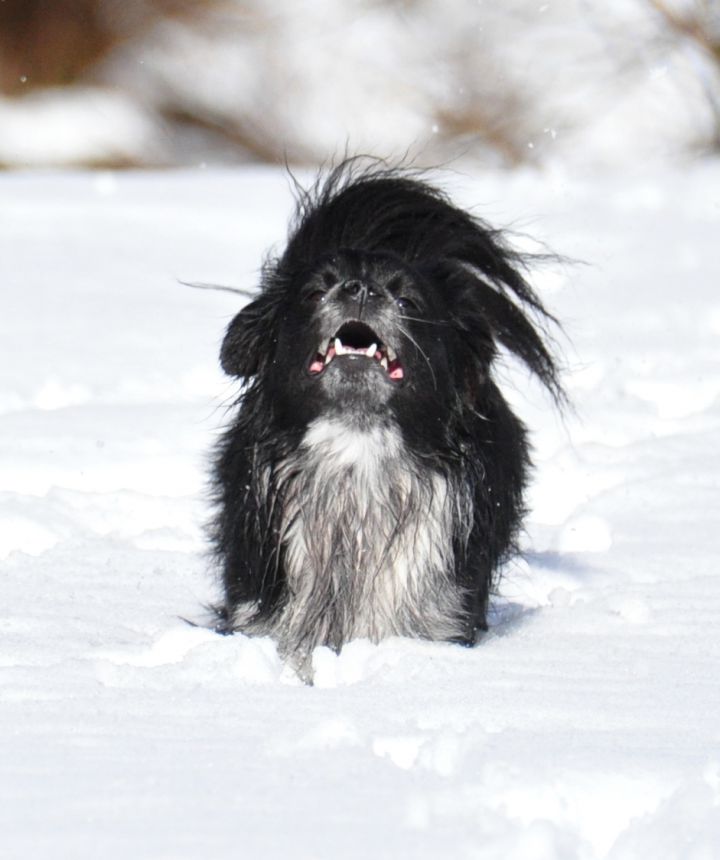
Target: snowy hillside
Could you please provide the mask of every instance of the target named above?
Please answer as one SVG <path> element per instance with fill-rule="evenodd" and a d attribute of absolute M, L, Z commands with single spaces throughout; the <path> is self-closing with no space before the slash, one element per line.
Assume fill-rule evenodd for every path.
<path fill-rule="evenodd" d="M 203 544 L 206 457 L 232 391 L 216 368 L 219 340 L 239 297 L 189 289 L 180 280 L 253 286 L 263 252 L 283 238 L 291 200 L 285 176 L 273 170 L 150 174 L 0 175 L 0 559 L 0 833 L 6 858 L 358 858 L 481 858 L 485 860 L 703 860 L 720 856 L 720 291 L 720 163 L 665 174 L 570 180 L 559 174 L 445 175 L 443 182 L 456 198 L 496 224 L 510 224 L 584 264 L 540 271 L 535 283 L 566 327 L 567 383 L 578 413 L 559 421 L 546 398 L 511 368 L 516 408 L 533 429 L 537 463 L 525 557 L 508 569 L 489 633 L 475 650 L 417 641 L 355 642 L 339 656 L 317 651 L 315 687 L 304 686 L 283 669 L 270 642 L 215 635 L 181 620 L 203 618 L 202 604 L 217 596 Z"/>

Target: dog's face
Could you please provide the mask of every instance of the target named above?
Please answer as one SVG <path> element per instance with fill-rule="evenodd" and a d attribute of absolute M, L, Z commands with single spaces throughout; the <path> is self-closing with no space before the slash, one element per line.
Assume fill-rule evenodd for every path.
<path fill-rule="evenodd" d="M 456 389 L 458 335 L 445 297 L 426 279 L 390 255 L 342 252 L 330 256 L 299 281 L 292 282 L 270 299 L 270 290 L 247 307 L 231 322 L 223 347 L 222 360 L 225 371 L 241 376 L 262 375 L 262 381 L 280 409 L 290 409 L 301 421 L 339 410 L 345 418 L 366 421 L 393 412 L 406 426 L 414 420 L 427 426 L 428 416 L 440 420 Z"/>
<path fill-rule="evenodd" d="M 291 360 L 305 378 L 303 390 L 315 393 L 326 405 L 366 414 L 385 409 L 390 402 L 416 401 L 432 391 L 437 396 L 437 379 L 447 377 L 447 355 L 437 329 L 445 310 L 430 289 L 393 260 L 380 256 L 340 254 L 320 265 L 300 291 L 299 300 L 291 302 L 283 325 L 297 345 Z"/>

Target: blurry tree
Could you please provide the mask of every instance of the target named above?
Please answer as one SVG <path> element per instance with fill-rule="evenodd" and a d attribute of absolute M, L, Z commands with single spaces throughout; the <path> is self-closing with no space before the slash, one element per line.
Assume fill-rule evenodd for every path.
<path fill-rule="evenodd" d="M 0 92 L 15 94 L 31 89 L 72 84 L 79 80 L 119 43 L 140 33 L 159 17 L 170 14 L 186 14 L 198 11 L 198 6 L 209 6 L 210 2 L 198 4 L 188 0 L 0 0 Z"/>
<path fill-rule="evenodd" d="M 293 4 L 287 0 L 0 0 L 0 165 L 87 164 L 111 166 L 254 161 L 314 164 L 347 149 L 392 157 L 409 153 L 433 164 L 468 154 L 490 164 L 609 163 L 649 157 L 674 157 L 700 143 L 720 148 L 720 0 L 618 0 L 604 5 L 585 0 L 311 0 Z"/>
<path fill-rule="evenodd" d="M 5 93 L 15 93 L 28 88 L 72 83 L 105 52 L 115 37 L 102 24 L 97 0 L 5 0 L 0 6 L 0 86 Z"/>
<path fill-rule="evenodd" d="M 678 43 L 685 44 L 692 52 L 696 71 L 714 118 L 713 134 L 710 143 L 715 150 L 720 149 L 720 3 L 716 0 L 695 0 L 682 6 L 672 5 L 664 0 L 649 0 L 650 5 L 660 17 L 664 25 L 665 34 Z"/>

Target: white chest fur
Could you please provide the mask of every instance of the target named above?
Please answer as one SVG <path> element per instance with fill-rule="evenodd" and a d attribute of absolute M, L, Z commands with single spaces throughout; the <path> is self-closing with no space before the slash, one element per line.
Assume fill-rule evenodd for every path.
<path fill-rule="evenodd" d="M 348 426 L 341 420 L 321 419 L 310 425 L 299 448 L 277 469 L 271 483 L 282 507 L 281 538 L 288 593 L 283 608 L 269 625 L 284 651 L 308 650 L 318 644 L 338 645 L 353 638 L 365 637 L 376 641 L 393 634 L 442 639 L 461 634 L 462 597 L 452 580 L 454 527 L 464 508 L 441 473 L 423 467 L 407 454 L 399 430 L 391 425 L 360 429 Z"/>

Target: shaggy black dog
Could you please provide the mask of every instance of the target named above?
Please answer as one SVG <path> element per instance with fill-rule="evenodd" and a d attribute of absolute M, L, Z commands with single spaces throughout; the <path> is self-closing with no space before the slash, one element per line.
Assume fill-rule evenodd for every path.
<path fill-rule="evenodd" d="M 212 535 L 225 586 L 219 629 L 276 637 L 281 653 L 302 667 L 317 644 L 337 649 L 356 637 L 379 640 L 392 634 L 473 643 L 478 629 L 485 629 L 488 598 L 498 566 L 511 552 L 523 512 L 522 496 L 529 464 L 526 431 L 503 397 L 491 373 L 499 344 L 518 356 L 558 400 L 562 398 L 556 364 L 538 326 L 552 319 L 523 277 L 520 257 L 506 247 L 499 233 L 453 205 L 444 194 L 405 172 L 376 166 L 360 169 L 353 160 L 340 166 L 310 192 L 302 192 L 285 253 L 265 266 L 259 295 L 231 321 L 222 344 L 221 363 L 226 373 L 245 381 L 233 421 L 219 444 L 214 474 L 218 510 Z"/>

